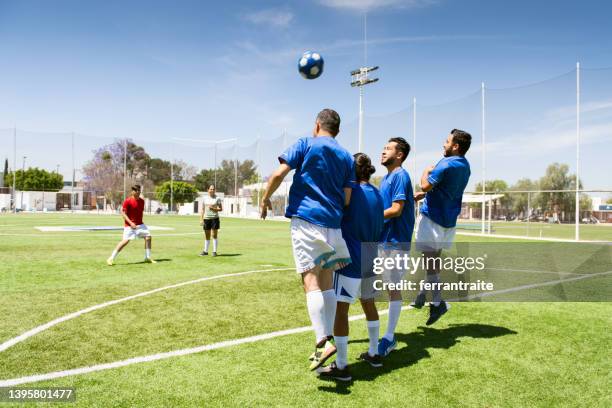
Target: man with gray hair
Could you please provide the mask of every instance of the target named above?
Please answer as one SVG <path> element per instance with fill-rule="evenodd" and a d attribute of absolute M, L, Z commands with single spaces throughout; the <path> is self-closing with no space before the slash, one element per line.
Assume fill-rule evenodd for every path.
<path fill-rule="evenodd" d="M 302 137 L 279 156 L 280 166 L 271 174 L 261 205 L 261 218 L 265 219 L 271 206 L 270 198 L 290 171 L 295 170 L 285 216 L 291 219 L 291 234 L 296 270 L 301 276 L 307 302 L 307 308 L 316 336 L 315 352 L 311 356 L 310 370 L 315 370 L 324 364 L 336 351 L 333 334 L 337 300 L 333 286 L 333 271 L 342 268 L 352 260 L 340 229 L 344 208 L 349 204 L 351 192 L 351 184 L 355 179 L 353 159 L 349 152 L 338 144 L 335 138 L 339 132 L 340 120 L 338 113 L 330 109 L 324 109 L 318 114 L 313 131 L 313 137 Z"/>

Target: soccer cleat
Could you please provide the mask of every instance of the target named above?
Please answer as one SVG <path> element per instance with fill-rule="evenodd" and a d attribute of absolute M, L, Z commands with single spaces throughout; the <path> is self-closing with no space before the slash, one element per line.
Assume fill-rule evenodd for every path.
<path fill-rule="evenodd" d="M 212 255 L 214 257 L 218 256 L 217 255 L 217 252 L 213 252 Z"/>
<path fill-rule="evenodd" d="M 385 357 L 392 351 L 397 347 L 397 343 L 395 339 L 391 341 L 390 341 L 384 337 L 379 341 L 378 346 L 378 355 L 381 357 Z"/>
<path fill-rule="evenodd" d="M 312 361 L 309 367 L 311 371 L 316 369 L 323 365 L 326 361 L 336 353 L 336 347 L 334 343 L 333 338 L 329 338 L 325 340 L 323 345 L 316 347 Z"/>
<path fill-rule="evenodd" d="M 145 258 L 144 261 L 144 263 L 147 263 L 154 264 L 158 262 L 156 261 L 151 258 Z"/>
<path fill-rule="evenodd" d="M 420 309 L 424 306 L 426 301 L 426 297 L 425 294 L 418 294 L 414 301 L 409 304 L 409 308 L 416 309 Z"/>
<path fill-rule="evenodd" d="M 348 366 L 343 369 L 337 368 L 336 362 L 332 362 L 329 366 L 318 368 L 317 373 L 320 378 L 330 378 L 335 380 L 348 382 L 352 380 L 351 374 L 348 369 Z"/>
<path fill-rule="evenodd" d="M 444 301 L 443 301 L 437 306 L 435 306 L 432 302 L 430 305 L 430 314 L 429 318 L 426 323 L 427 326 L 434 324 L 435 322 L 439 320 L 441 316 L 445 314 L 450 308 L 450 304 Z"/>
<path fill-rule="evenodd" d="M 381 357 L 377 354 L 373 356 L 372 356 L 367 352 L 363 352 L 358 358 L 358 360 L 367 362 L 371 366 L 375 368 L 379 368 L 383 366 Z"/>
<path fill-rule="evenodd" d="M 106 262 L 108 266 L 113 266 L 114 264 L 114 259 L 111 257 L 107 259 Z"/>
<path fill-rule="evenodd" d="M 204 251 L 203 251 L 198 255 L 201 256 L 207 256 L 208 254 L 208 252 Z"/>

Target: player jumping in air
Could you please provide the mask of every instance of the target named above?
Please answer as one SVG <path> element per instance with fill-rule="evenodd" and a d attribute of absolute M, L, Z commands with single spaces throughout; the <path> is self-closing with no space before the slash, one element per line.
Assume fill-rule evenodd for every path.
<path fill-rule="evenodd" d="M 140 185 L 134 185 L 131 189 L 131 196 L 125 200 L 122 207 L 121 214 L 124 220 L 124 227 L 123 238 L 118 244 L 112 254 L 107 260 L 107 264 L 110 266 L 114 265 L 114 261 L 120 251 L 132 240 L 136 238 L 143 238 L 145 241 L 145 254 L 144 263 L 157 263 L 151 257 L 151 235 L 147 226 L 143 223 L 144 201 L 140 196 L 141 189 Z"/>
<path fill-rule="evenodd" d="M 265 219 L 271 206 L 270 198 L 279 186 L 286 175 L 294 168 L 295 173 L 289 195 L 289 200 L 285 216 L 291 219 L 291 235 L 293 251 L 297 272 L 301 275 L 308 311 L 316 336 L 315 351 L 312 356 L 311 370 L 315 370 L 336 352 L 332 334 L 336 310 L 336 297 L 333 287 L 332 272 L 350 263 L 350 255 L 340 229 L 344 206 L 349 205 L 351 193 L 351 183 L 355 178 L 352 158 L 349 152 L 339 145 L 335 138 L 339 132 L 340 118 L 336 112 L 330 109 L 324 109 L 317 116 L 312 137 L 302 137 L 279 157 L 280 165 L 270 176 L 261 206 L 261 218 Z"/>
<path fill-rule="evenodd" d="M 381 159 L 381 164 L 385 166 L 388 172 L 381 181 L 380 189 L 384 204 L 384 225 L 380 240 L 380 247 L 379 256 L 385 258 L 394 258 L 399 255 L 409 252 L 415 221 L 414 203 L 412 186 L 409 174 L 402 166 L 410 151 L 410 145 L 402 137 L 390 138 L 384 148 Z M 386 332 L 378 344 L 377 354 L 383 358 L 396 348 L 397 344 L 394 335 L 400 316 L 402 304 L 402 295 L 400 290 L 389 290 L 389 304 L 388 323 Z M 394 268 L 386 271 L 383 279 L 393 283 L 399 283 L 406 271 L 402 269 Z M 362 299 L 362 305 L 367 315 L 377 315 L 376 306 L 373 298 L 371 299 Z M 378 321 L 368 322 L 370 342 L 378 341 Z M 369 356 L 375 357 L 370 349 Z"/>
<path fill-rule="evenodd" d="M 205 233 L 205 241 L 203 251 L 198 255 L 203 256 L 208 255 L 210 240 L 212 234 L 213 244 L 213 251 L 212 256 L 217 256 L 217 252 L 218 242 L 217 238 L 220 227 L 220 221 L 218 213 L 222 210 L 222 200 L 215 195 L 215 185 L 210 185 L 208 189 L 208 196 L 204 199 L 201 212 L 200 213 L 200 224 L 203 228 Z"/>
<path fill-rule="evenodd" d="M 363 153 L 356 153 L 354 157 L 357 182 L 352 185 L 352 190 L 350 204 L 345 210 L 341 226 L 342 234 L 350 253 L 352 262 L 348 265 L 334 273 L 334 287 L 337 299 L 337 306 L 334 329 L 334 336 L 337 353 L 336 361 L 325 367 L 319 369 L 319 376 L 349 382 L 352 378 L 348 369 L 349 311 L 349 306 L 361 297 L 373 297 L 372 285 L 362 284 L 362 279 L 367 280 L 371 271 L 372 260 L 363 258 L 368 257 L 368 253 L 362 253 L 362 243 L 377 243 L 383 228 L 383 200 L 378 190 L 373 185 L 369 184 L 370 177 L 375 171 L 368 156 Z M 378 338 L 378 332 L 374 344 L 370 347 L 373 352 L 372 357 L 365 353 L 359 358 L 376 367 L 381 367 L 382 364 L 376 350 Z M 378 325 L 378 313 L 373 316 L 366 315 L 369 327 L 372 320 Z"/>
<path fill-rule="evenodd" d="M 455 234 L 456 221 L 461 209 L 462 196 L 470 176 L 470 164 L 464 157 L 471 144 L 471 135 L 464 131 L 453 128 L 443 145 L 444 157 L 434 166 L 430 166 L 423 172 L 420 182 L 422 192 L 415 194 L 415 202 L 425 198 L 421 208 L 415 237 L 417 250 L 423 253 L 428 268 L 426 281 L 432 283 L 440 283 L 439 272 L 437 262 L 427 262 L 427 258 L 439 258 L 442 249 L 449 249 L 452 245 Z M 430 315 L 426 324 L 430 325 L 436 322 L 450 308 L 449 304 L 441 299 L 441 290 L 434 286 L 430 308 Z M 421 291 L 411 306 L 415 308 L 422 308 L 426 300 L 426 291 Z"/>

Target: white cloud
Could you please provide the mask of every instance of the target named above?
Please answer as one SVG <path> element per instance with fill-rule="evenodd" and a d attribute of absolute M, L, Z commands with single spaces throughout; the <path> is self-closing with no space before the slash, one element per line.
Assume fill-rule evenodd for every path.
<path fill-rule="evenodd" d="M 320 4 L 329 7 L 338 9 L 362 12 L 370 11 L 383 8 L 398 8 L 409 9 L 420 8 L 435 4 L 438 0 L 318 0 Z"/>
<path fill-rule="evenodd" d="M 275 27 L 284 28 L 286 27 L 293 21 L 294 15 L 291 11 L 286 10 L 272 9 L 266 9 L 244 15 L 243 18 L 248 21 L 254 24 L 270 25 Z"/>

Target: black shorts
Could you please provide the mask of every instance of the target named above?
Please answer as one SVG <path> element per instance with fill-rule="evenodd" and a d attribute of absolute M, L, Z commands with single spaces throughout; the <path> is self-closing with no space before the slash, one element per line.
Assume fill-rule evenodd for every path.
<path fill-rule="evenodd" d="M 211 219 L 204 219 L 204 223 L 203 228 L 205 230 L 211 230 L 211 229 L 215 230 L 219 230 L 220 228 L 220 219 L 218 218 L 215 218 Z"/>

